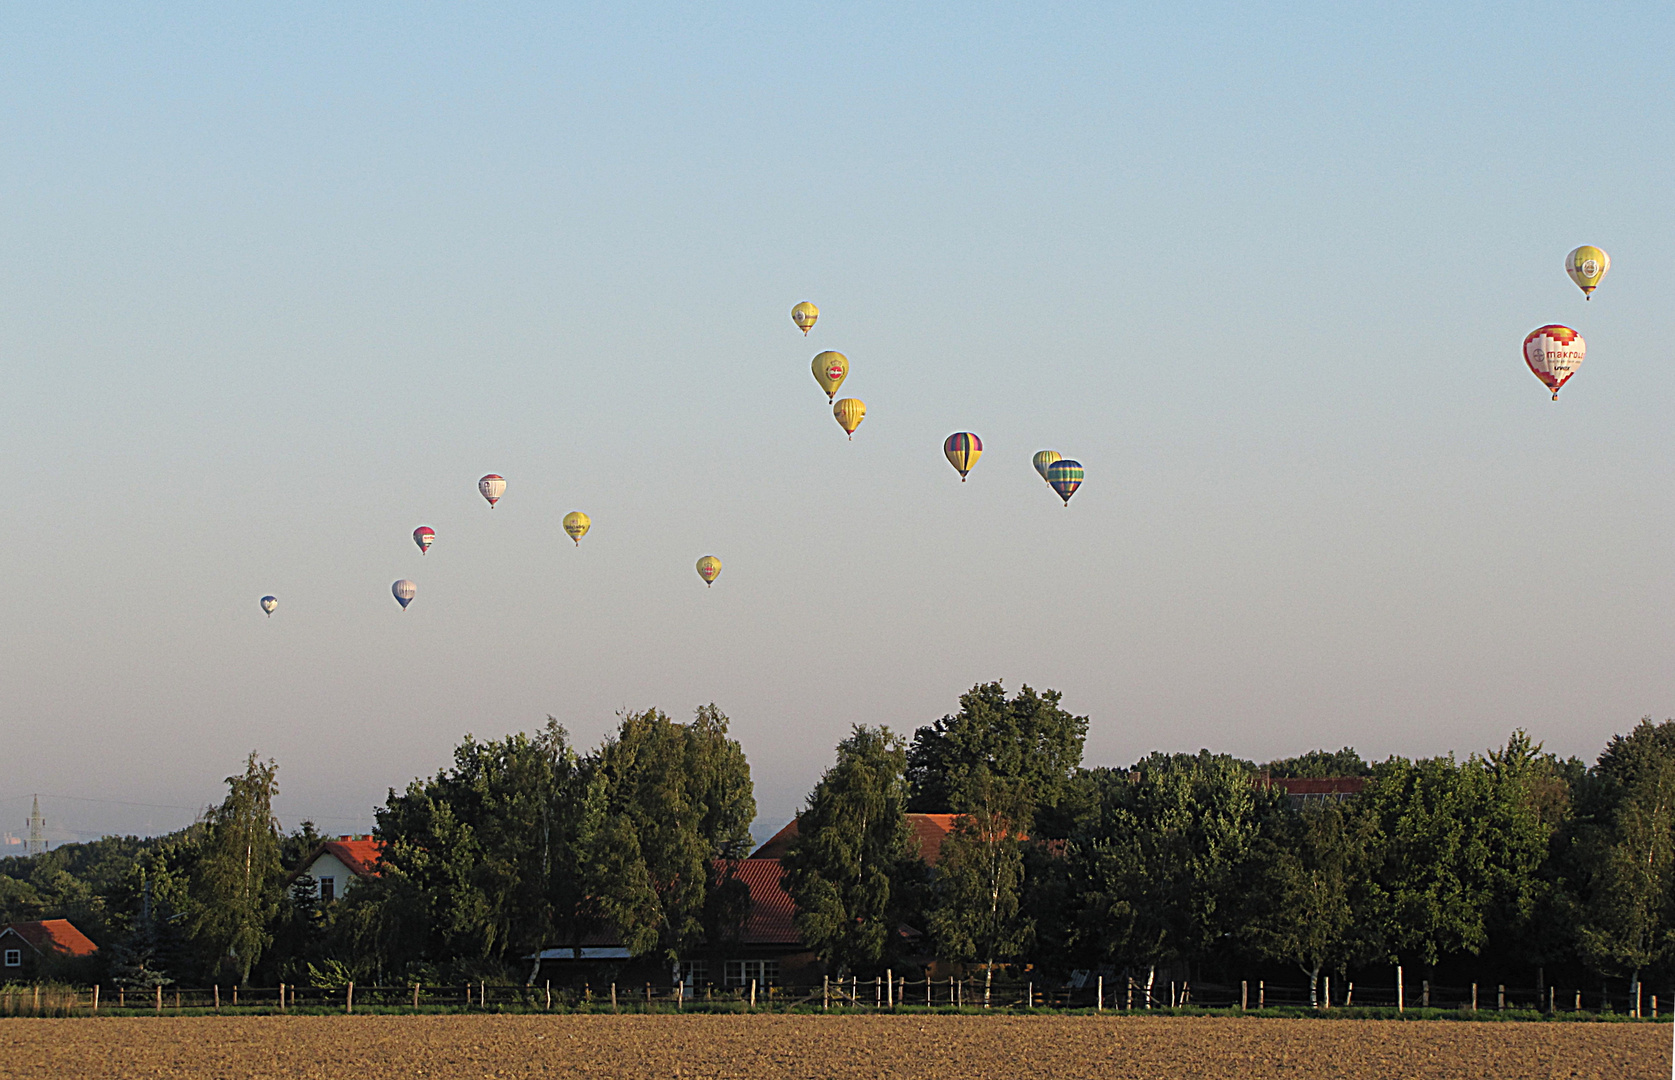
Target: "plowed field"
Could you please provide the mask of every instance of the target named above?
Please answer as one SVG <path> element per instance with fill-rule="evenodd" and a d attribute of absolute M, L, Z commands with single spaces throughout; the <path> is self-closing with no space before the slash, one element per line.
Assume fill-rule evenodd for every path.
<path fill-rule="evenodd" d="M 1155 1080 L 1162 1078 L 1456 1078 L 1595 1077 L 1660 1079 L 1670 1074 L 1670 1032 L 1665 1024 L 1409 1022 L 1227 1018 L 884 1016 L 453 1016 L 33 1019 L 0 1020 L 0 1077 L 128 1078 L 354 1078 L 358 1080 L 503 1077 L 698 1078 L 891 1078 Z"/>

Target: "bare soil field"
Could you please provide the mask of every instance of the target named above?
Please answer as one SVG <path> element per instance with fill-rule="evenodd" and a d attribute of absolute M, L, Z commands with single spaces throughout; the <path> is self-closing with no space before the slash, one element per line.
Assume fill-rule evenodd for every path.
<path fill-rule="evenodd" d="M 19 1019 L 0 1020 L 0 1077 L 141 1078 L 402 1078 L 566 1077 L 761 1080 L 788 1078 L 894 1078 L 1154 1080 L 1161 1078 L 1472 1078 L 1575 1077 L 1660 1078 L 1671 1074 L 1668 1025 L 1612 1023 L 1415 1022 L 1208 1017 L 738 1016 L 451 1016 Z"/>

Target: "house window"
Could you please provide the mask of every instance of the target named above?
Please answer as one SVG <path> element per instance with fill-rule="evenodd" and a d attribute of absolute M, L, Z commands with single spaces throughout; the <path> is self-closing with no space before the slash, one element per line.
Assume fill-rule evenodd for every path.
<path fill-rule="evenodd" d="M 319 878 L 319 894 L 321 902 L 325 903 L 333 901 L 335 897 L 335 882 L 334 878 L 329 876 Z"/>
<path fill-rule="evenodd" d="M 679 981 L 690 991 L 709 982 L 708 961 L 700 960 L 695 961 L 680 961 L 679 966 Z"/>
<path fill-rule="evenodd" d="M 729 987 L 747 987 L 753 979 L 760 988 L 776 984 L 779 974 L 779 962 L 775 960 L 744 960 L 742 961 L 728 961 L 726 965 L 726 982 Z"/>
<path fill-rule="evenodd" d="M 20 967 L 22 962 L 21 955 L 21 950 L 15 949 L 7 949 L 4 953 L 4 966 L 9 967 Z"/>

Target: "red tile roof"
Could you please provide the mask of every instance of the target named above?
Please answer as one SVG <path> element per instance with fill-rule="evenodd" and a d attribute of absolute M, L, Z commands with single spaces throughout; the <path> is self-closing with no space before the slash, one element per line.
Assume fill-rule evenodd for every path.
<path fill-rule="evenodd" d="M 337 840 L 324 842 L 323 849 L 337 857 L 342 863 L 359 877 L 368 878 L 377 876 L 382 847 L 381 842 L 369 835 L 358 837 L 344 837 Z"/>
<path fill-rule="evenodd" d="M 98 947 L 66 919 L 53 919 L 43 921 L 14 923 L 7 925 L 0 933 L 10 930 L 27 942 L 39 953 L 44 954 L 49 952 L 64 956 L 82 957 L 92 955 L 98 951 Z"/>
<path fill-rule="evenodd" d="M 1312 779 L 1292 778 L 1272 778 L 1265 782 L 1292 795 L 1315 794 L 1360 794 L 1367 784 L 1367 777 L 1334 777 Z"/>
<path fill-rule="evenodd" d="M 943 842 L 954 829 L 958 814 L 927 814 L 911 813 L 905 815 L 918 843 L 920 856 L 930 865 L 936 865 Z M 778 859 L 783 857 L 799 834 L 797 820 L 795 818 L 751 854 L 750 859 Z"/>
<path fill-rule="evenodd" d="M 726 864 L 735 876 L 748 886 L 751 904 L 739 938 L 741 944 L 797 944 L 801 941 L 794 927 L 795 905 L 781 883 L 783 868 L 778 858 L 760 858 L 753 857 Z"/>

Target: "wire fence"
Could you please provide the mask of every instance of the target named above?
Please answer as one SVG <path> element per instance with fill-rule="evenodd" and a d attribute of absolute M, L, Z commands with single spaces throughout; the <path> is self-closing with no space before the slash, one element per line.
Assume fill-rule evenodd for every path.
<path fill-rule="evenodd" d="M 1446 985 L 1322 981 L 1312 994 L 1308 987 L 1247 980 L 1237 984 L 1170 982 L 1090 975 L 1075 984 L 980 976 L 911 979 L 891 973 L 879 977 L 824 978 L 818 985 L 751 981 L 737 985 L 585 984 L 581 985 L 461 983 L 454 984 L 218 986 L 191 988 L 169 985 L 144 988 L 13 983 L 0 987 L 0 1016 L 183 1015 L 220 1014 L 492 1012 L 861 1011 L 1144 1012 L 1350 1010 L 1615 1016 L 1647 1018 L 1668 1017 L 1675 1008 L 1675 995 L 1621 992 L 1480 984 Z"/>

